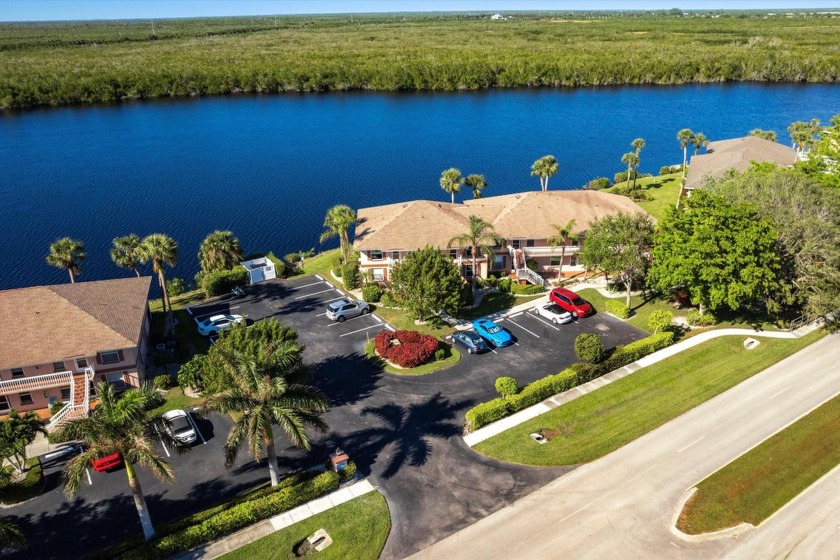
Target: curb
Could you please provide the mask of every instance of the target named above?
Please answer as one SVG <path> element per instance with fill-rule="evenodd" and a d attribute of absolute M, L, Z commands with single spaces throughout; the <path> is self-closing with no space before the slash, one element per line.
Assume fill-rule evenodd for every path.
<path fill-rule="evenodd" d="M 685 533 L 677 528 L 677 523 L 682 512 L 687 502 L 698 490 L 695 486 L 686 491 L 678 502 L 671 519 L 669 526 L 670 532 L 676 537 L 685 542 L 698 543 L 723 538 L 737 536 L 756 527 L 751 524 L 747 523 L 742 523 L 733 527 L 714 532 L 693 535 Z"/>

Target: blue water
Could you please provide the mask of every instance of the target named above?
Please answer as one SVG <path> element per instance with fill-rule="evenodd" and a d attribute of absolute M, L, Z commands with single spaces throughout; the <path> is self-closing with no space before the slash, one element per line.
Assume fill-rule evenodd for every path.
<path fill-rule="evenodd" d="M 80 280 L 106 279 L 134 274 L 114 266 L 107 254 L 112 238 L 132 232 L 141 235 L 164 231 L 180 242 L 180 260 L 170 275 L 191 280 L 198 269 L 196 254 L 201 239 L 215 229 L 232 229 L 249 252 L 274 250 L 278 255 L 317 245 L 324 213 L 332 205 L 343 202 L 355 208 L 419 198 L 449 200 L 437 183 L 442 170 L 455 165 L 465 173 L 484 173 L 489 183 L 486 196 L 540 188 L 537 178 L 529 176 L 530 163 L 547 152 L 557 155 L 561 173 L 551 179 L 550 189 L 576 189 L 594 177 L 611 176 L 625 167 L 619 161 L 636 136 L 648 141 L 641 155 L 641 172 L 657 173 L 661 165 L 680 163 L 682 156 L 675 134 L 684 127 L 703 132 L 712 140 L 745 135 L 752 128 L 774 129 L 785 143 L 790 122 L 818 118 L 825 121 L 840 111 L 840 87 L 833 85 L 773 85 L 739 84 L 566 90 L 519 90 L 448 94 L 345 94 L 219 98 L 58 109 L 0 115 L 0 289 L 69 281 L 66 272 L 48 266 L 43 259 L 51 242 L 66 235 L 85 241 L 88 255 Z"/>

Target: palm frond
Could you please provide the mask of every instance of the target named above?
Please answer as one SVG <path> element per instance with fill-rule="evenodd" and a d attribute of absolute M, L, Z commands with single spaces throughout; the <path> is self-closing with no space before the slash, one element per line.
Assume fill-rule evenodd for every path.
<path fill-rule="evenodd" d="M 26 540 L 19 526 L 9 519 L 4 518 L 0 518 L 0 545 L 19 549 L 26 547 Z"/>

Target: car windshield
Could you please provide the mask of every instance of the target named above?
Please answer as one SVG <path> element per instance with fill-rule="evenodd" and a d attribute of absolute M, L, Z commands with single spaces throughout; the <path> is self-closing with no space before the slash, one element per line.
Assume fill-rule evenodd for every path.
<path fill-rule="evenodd" d="M 170 420 L 170 426 L 174 434 L 180 434 L 191 430 L 192 429 L 187 419 L 183 416 L 179 416 L 174 418 Z"/>
<path fill-rule="evenodd" d="M 499 333 L 502 329 L 497 325 L 493 325 L 488 327 L 487 328 L 487 332 L 491 334 Z"/>
<path fill-rule="evenodd" d="M 555 304 L 551 304 L 553 305 L 546 306 L 546 309 L 551 312 L 556 314 L 560 314 L 564 313 L 564 310 L 563 310 L 558 306 Z"/>
<path fill-rule="evenodd" d="M 577 306 L 585 305 L 587 303 L 583 299 L 579 297 L 576 297 L 572 299 L 572 303 Z"/>

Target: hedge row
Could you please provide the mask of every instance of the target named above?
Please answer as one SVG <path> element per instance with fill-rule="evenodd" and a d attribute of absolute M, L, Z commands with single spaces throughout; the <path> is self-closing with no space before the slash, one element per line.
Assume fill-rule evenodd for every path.
<path fill-rule="evenodd" d="M 598 364 L 577 363 L 557 374 L 548 376 L 528 384 L 517 393 L 507 399 L 499 398 L 477 405 L 466 413 L 466 431 L 470 432 L 542 401 L 552 396 L 620 368 L 673 343 L 674 334 L 670 332 L 662 332 L 624 346 L 617 346 L 608 358 Z"/>
<path fill-rule="evenodd" d="M 522 295 L 534 295 L 541 294 L 545 292 L 545 288 L 540 285 L 532 285 L 528 284 L 524 285 L 521 285 L 517 283 L 510 283 L 510 289 L 513 294 Z"/>
<path fill-rule="evenodd" d="M 281 481 L 278 486 L 262 488 L 241 497 L 197 513 L 158 528 L 156 540 L 146 543 L 140 535 L 88 557 L 88 560 L 103 560 L 117 558 L 125 560 L 157 559 L 198 546 L 236 531 L 248 525 L 291 509 L 339 488 L 339 475 L 332 471 L 317 473 L 310 471 L 289 476 Z"/>
<path fill-rule="evenodd" d="M 202 287 L 208 297 L 212 297 L 228 293 L 236 286 L 244 286 L 248 284 L 249 280 L 248 271 L 243 266 L 239 265 L 230 270 L 211 272 L 204 275 L 201 281 Z"/>
<path fill-rule="evenodd" d="M 624 304 L 623 300 L 611 299 L 606 301 L 606 311 L 611 314 L 621 319 L 627 319 L 630 315 L 630 309 Z"/>

